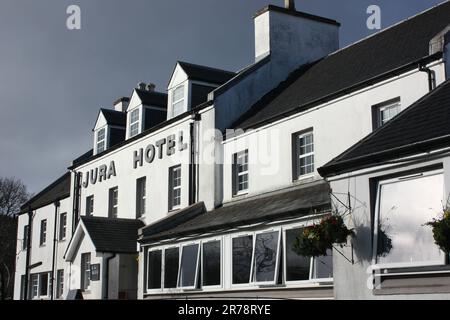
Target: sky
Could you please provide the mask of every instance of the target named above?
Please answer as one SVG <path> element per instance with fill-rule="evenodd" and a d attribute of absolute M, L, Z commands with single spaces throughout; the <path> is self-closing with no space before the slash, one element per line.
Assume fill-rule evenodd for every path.
<path fill-rule="evenodd" d="M 254 62 L 254 41 L 253 14 L 267 4 L 284 5 L 284 0 L 35 0 L 0 0 L 0 176 L 20 178 L 32 193 L 37 193 L 65 172 L 73 159 L 91 149 L 93 144 L 92 131 L 100 107 L 110 108 L 117 98 L 130 95 L 137 82 L 153 82 L 158 91 L 165 91 L 175 63 L 179 60 L 236 71 Z M 442 2 L 442 0 L 296 0 L 297 10 L 335 19 L 341 23 L 340 36 L 341 48 L 376 32 L 367 28 L 367 7 L 377 4 L 381 9 L 382 29 Z M 67 9 L 71 5 L 78 5 L 81 10 L 81 30 L 69 30 L 66 25 Z"/>

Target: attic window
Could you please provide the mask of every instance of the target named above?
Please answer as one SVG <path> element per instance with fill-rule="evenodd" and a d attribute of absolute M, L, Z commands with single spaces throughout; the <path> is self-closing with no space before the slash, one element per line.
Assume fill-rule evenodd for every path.
<path fill-rule="evenodd" d="M 139 127 L 140 123 L 139 114 L 139 109 L 140 108 L 136 109 L 131 112 L 130 121 L 130 138 L 135 136 L 139 134 Z"/>
<path fill-rule="evenodd" d="M 97 154 L 102 152 L 105 151 L 106 147 L 106 129 L 104 128 L 102 129 L 100 129 L 97 133 L 97 144 L 96 142 L 97 150 Z"/>
<path fill-rule="evenodd" d="M 172 97 L 172 116 L 175 117 L 183 113 L 184 101 L 184 85 L 181 85 L 174 89 Z"/>

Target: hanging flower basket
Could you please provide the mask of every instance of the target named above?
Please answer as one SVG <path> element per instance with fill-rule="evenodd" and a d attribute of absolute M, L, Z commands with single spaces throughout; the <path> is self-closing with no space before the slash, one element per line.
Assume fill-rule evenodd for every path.
<path fill-rule="evenodd" d="M 386 257 L 391 251 L 393 247 L 392 242 L 392 240 L 384 229 L 380 227 L 377 237 L 378 239 L 377 252 L 377 256 L 380 257 Z"/>
<path fill-rule="evenodd" d="M 333 248 L 333 244 L 338 244 L 342 245 L 346 243 L 348 236 L 354 236 L 354 231 L 347 228 L 342 217 L 338 215 L 323 218 L 320 223 L 304 228 L 300 234 L 299 234 L 294 243 L 293 250 L 300 255 L 310 257 L 318 257 L 327 255 L 327 251 Z"/>
<path fill-rule="evenodd" d="M 440 219 L 434 219 L 433 221 L 425 224 L 432 227 L 433 235 L 435 242 L 440 248 L 442 250 L 449 256 L 450 250 L 450 209 L 446 209 L 444 213 Z"/>

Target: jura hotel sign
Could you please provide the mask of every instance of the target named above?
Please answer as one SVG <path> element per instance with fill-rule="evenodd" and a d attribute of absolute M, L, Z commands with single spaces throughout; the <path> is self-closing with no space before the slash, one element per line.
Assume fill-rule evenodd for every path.
<path fill-rule="evenodd" d="M 187 149 L 188 145 L 183 140 L 183 132 L 179 131 L 178 137 L 175 135 L 171 135 L 166 138 L 160 139 L 153 144 L 149 144 L 145 147 L 134 151 L 132 157 L 133 170 L 141 167 L 146 163 L 150 164 L 154 162 L 156 158 L 162 159 L 166 156 L 174 155 L 178 151 L 180 152 Z M 114 161 L 111 161 L 109 165 L 102 165 L 94 169 L 89 170 L 84 174 L 84 178 L 82 184 L 83 188 L 87 188 L 90 184 L 94 185 L 98 182 L 100 183 L 117 176 L 116 166 Z"/>

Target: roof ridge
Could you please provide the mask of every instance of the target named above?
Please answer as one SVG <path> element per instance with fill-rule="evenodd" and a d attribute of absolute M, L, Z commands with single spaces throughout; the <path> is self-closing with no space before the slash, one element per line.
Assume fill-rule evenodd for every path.
<path fill-rule="evenodd" d="M 439 4 L 433 6 L 427 9 L 395 23 L 377 32 L 362 38 L 335 51 L 326 56 L 327 57 L 328 57 L 332 56 L 363 42 L 372 38 L 380 35 L 404 23 L 414 19 L 435 9 L 446 4 L 446 3 L 450 2 L 450 0 L 445 0 L 445 1 Z"/>
<path fill-rule="evenodd" d="M 184 64 L 190 66 L 196 67 L 200 67 L 206 69 L 208 69 L 214 71 L 218 71 L 231 74 L 236 74 L 236 72 L 230 71 L 224 69 L 216 68 L 218 67 L 213 67 L 197 64 L 192 63 L 179 60 L 176 62 L 178 63 L 182 66 Z"/>

